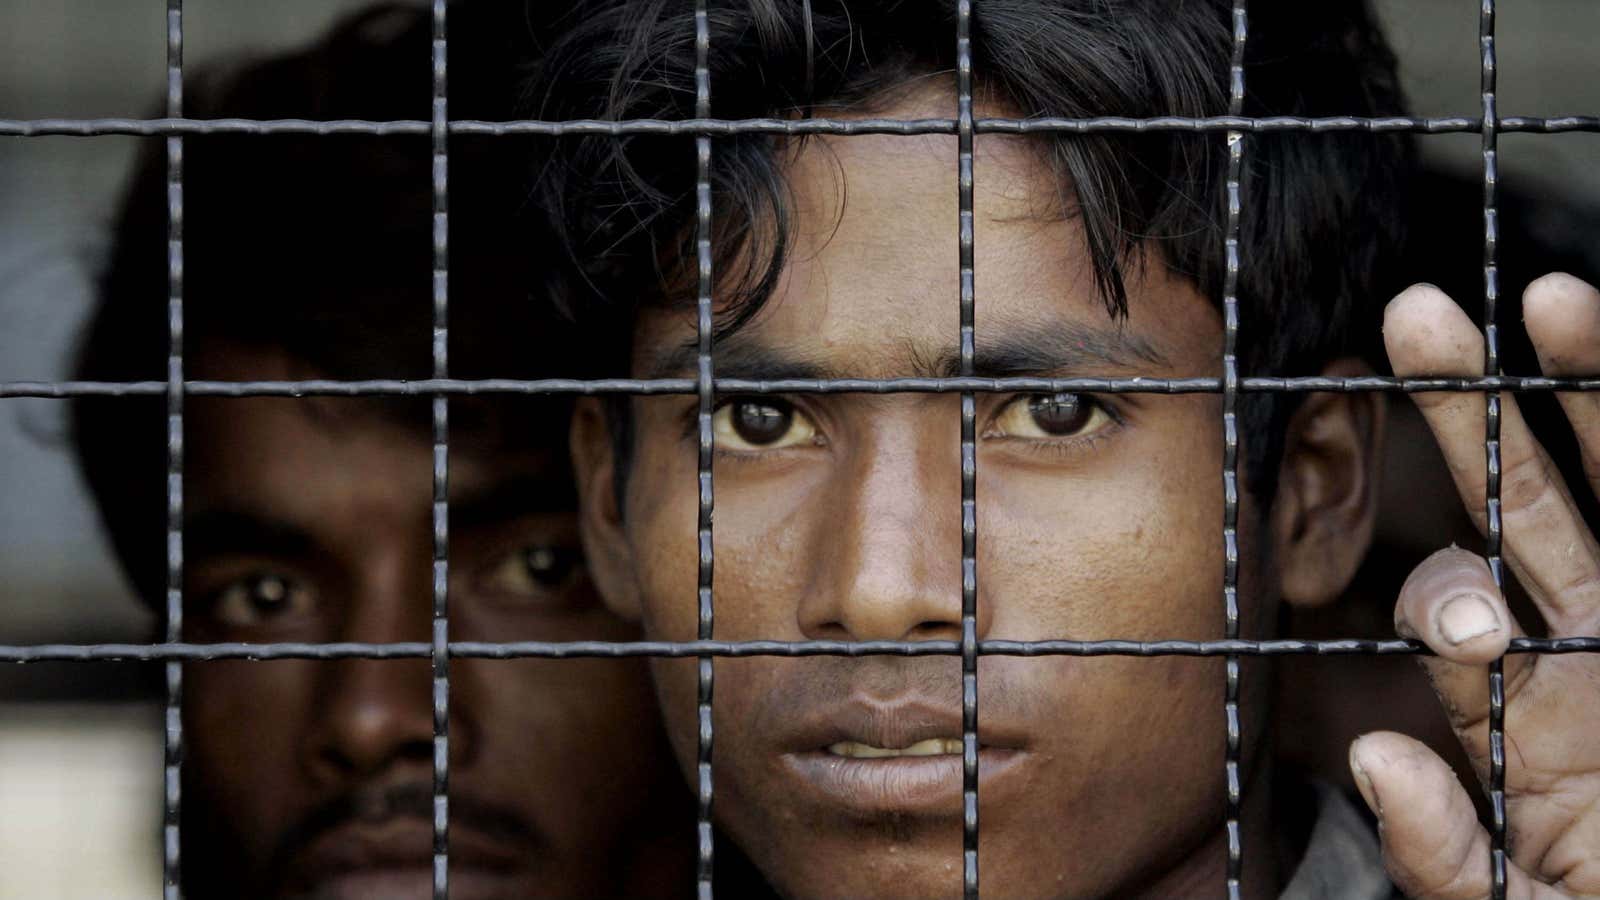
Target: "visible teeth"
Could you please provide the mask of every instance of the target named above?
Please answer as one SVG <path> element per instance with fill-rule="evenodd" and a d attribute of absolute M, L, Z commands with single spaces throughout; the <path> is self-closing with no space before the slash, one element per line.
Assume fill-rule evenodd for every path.
<path fill-rule="evenodd" d="M 959 755 L 962 751 L 962 740 L 954 738 L 929 738 L 917 742 L 904 748 L 883 748 L 852 741 L 842 741 L 829 746 L 828 751 L 833 755 L 859 759 L 868 759 L 906 757 L 917 757 L 943 755 Z"/>

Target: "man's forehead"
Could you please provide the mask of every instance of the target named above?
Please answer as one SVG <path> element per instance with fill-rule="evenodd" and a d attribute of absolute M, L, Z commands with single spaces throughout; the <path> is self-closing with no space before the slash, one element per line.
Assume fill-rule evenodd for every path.
<path fill-rule="evenodd" d="M 716 367 L 726 377 L 944 377 L 958 372 L 960 248 L 956 141 L 950 135 L 868 135 L 819 139 L 805 144 L 784 169 L 790 189 L 789 251 L 772 295 L 747 323 L 717 340 Z M 1079 222 L 1060 213 L 1064 184 L 1029 138 L 997 135 L 980 139 L 975 160 L 974 211 L 978 370 L 999 374 L 1132 374 L 1172 367 L 1196 371 L 1210 368 L 1221 338 L 1214 311 L 1189 281 L 1173 277 L 1154 255 L 1128 264 L 1129 314 L 1114 320 L 1098 288 Z M 681 310 L 645 310 L 635 334 L 635 370 L 654 377 L 692 375 L 696 356 L 693 316 Z M 910 117 L 933 114 L 948 98 L 943 88 L 910 92 L 874 114 Z"/>
<path fill-rule="evenodd" d="M 380 401 L 369 398 L 194 398 L 190 416 L 195 463 L 187 475 L 198 502 L 212 500 L 231 506 L 267 509 L 305 519 L 323 516 L 333 509 L 385 506 L 395 509 L 431 510 L 433 454 L 432 438 L 427 431 L 385 414 Z M 509 445 L 499 440 L 482 440 L 470 432 L 451 436 L 449 489 L 453 503 L 479 496 L 506 495 L 539 510 L 571 507 L 571 478 L 564 456 L 551 447 Z"/>

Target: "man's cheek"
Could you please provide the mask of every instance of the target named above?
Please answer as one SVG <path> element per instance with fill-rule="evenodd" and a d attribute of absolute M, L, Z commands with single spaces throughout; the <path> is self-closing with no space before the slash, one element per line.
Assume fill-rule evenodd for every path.
<path fill-rule="evenodd" d="M 1108 482 L 1025 486 L 1007 492 L 1006 501 L 981 506 L 979 578 L 984 600 L 997 603 L 993 637 L 1019 639 L 1071 638 L 1212 637 L 1201 625 L 1220 618 L 1221 551 L 1162 502 L 1161 488 L 1138 480 L 1123 490 Z"/>
<path fill-rule="evenodd" d="M 651 667 L 660 713 L 671 747 L 683 773 L 691 780 L 695 778 L 694 768 L 697 755 L 697 682 L 698 660 L 694 658 L 673 659 L 667 658 L 652 658 Z M 718 685 L 716 705 L 719 709 L 726 705 L 727 688 L 724 683 Z M 717 660 L 717 675 L 724 673 L 724 661 Z"/>
<path fill-rule="evenodd" d="M 294 723 L 263 698 L 289 696 L 281 671 L 275 676 L 274 669 L 306 666 L 305 661 L 212 661 L 191 666 L 185 701 L 185 726 L 189 739 L 185 777 L 197 783 L 190 795 L 203 800 L 213 807 L 218 821 L 245 852 L 247 864 L 262 865 L 289 818 L 287 807 L 300 793 L 295 773 L 299 771 L 293 739 Z"/>
<path fill-rule="evenodd" d="M 634 577 L 641 595 L 645 636 L 652 640 L 687 641 L 697 638 L 697 617 L 698 553 L 695 535 L 695 519 L 692 509 L 659 508 L 645 521 L 630 526 L 630 540 L 635 568 Z"/>

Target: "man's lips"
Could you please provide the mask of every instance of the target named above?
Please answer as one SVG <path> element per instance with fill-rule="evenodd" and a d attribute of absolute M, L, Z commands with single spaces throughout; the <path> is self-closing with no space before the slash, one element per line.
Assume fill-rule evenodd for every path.
<path fill-rule="evenodd" d="M 290 895 L 315 889 L 332 897 L 372 895 L 352 892 L 362 884 L 432 884 L 432 782 L 411 780 L 364 785 L 347 793 L 337 794 L 310 810 L 282 834 L 265 870 L 282 890 Z M 462 882 L 462 898 L 502 895 L 505 882 L 514 875 L 526 875 L 546 848 L 531 823 L 515 810 L 464 789 L 451 797 L 448 837 L 452 880 Z M 501 884 L 502 890 L 484 892 L 485 885 Z"/>
<path fill-rule="evenodd" d="M 388 873 L 395 878 L 422 877 L 425 884 L 430 883 L 433 862 L 431 823 L 413 816 L 401 816 L 378 822 L 357 821 L 323 832 L 290 861 L 288 882 L 294 886 L 308 888 L 353 876 L 376 878 Z M 458 872 L 479 881 L 486 877 L 509 876 L 528 863 L 527 852 L 472 828 L 452 824 L 449 833 L 449 856 L 453 876 Z"/>
<path fill-rule="evenodd" d="M 789 753 L 822 750 L 840 744 L 853 744 L 882 749 L 905 749 L 930 741 L 961 741 L 963 733 L 961 708 L 915 696 L 889 700 L 880 700 L 858 695 L 843 702 L 819 707 L 800 713 L 781 744 Z M 1023 750 L 1027 735 L 992 716 L 984 715 L 980 731 L 980 747 L 999 750 Z"/>
<path fill-rule="evenodd" d="M 872 818 L 887 814 L 918 814 L 939 817 L 960 815 L 962 784 L 962 731 L 960 709 L 914 697 L 884 702 L 857 696 L 844 703 L 803 714 L 780 757 L 780 772 L 794 782 L 799 799 L 855 817 Z M 987 797 L 1006 792 L 1027 757 L 1024 735 L 1017 730 L 984 722 L 978 750 L 980 789 Z"/>

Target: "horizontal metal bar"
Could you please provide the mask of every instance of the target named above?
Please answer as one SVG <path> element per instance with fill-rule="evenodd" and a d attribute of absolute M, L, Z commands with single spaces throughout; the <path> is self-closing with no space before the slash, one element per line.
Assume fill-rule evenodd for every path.
<path fill-rule="evenodd" d="M 955 119 L 789 119 L 777 118 L 727 119 L 696 118 L 680 120 L 638 119 L 632 120 L 508 121 L 454 120 L 447 125 L 451 134 L 496 136 L 691 135 L 727 136 L 737 134 L 919 135 L 956 133 Z M 990 134 L 1144 132 L 1350 132 L 1478 133 L 1483 119 L 1467 116 L 1443 117 L 1180 117 L 1170 116 L 1143 118 L 1103 116 L 1093 117 L 988 118 L 976 120 L 976 132 Z M 430 135 L 431 123 L 424 120 L 367 120 L 128 118 L 70 118 L 0 119 L 0 136 L 135 136 L 245 134 L 380 135 Z M 1600 131 L 1600 115 L 1567 115 L 1550 117 L 1511 116 L 1499 119 L 1499 132 L 1552 133 Z"/>
<path fill-rule="evenodd" d="M 416 396 L 508 394 L 628 394 L 651 395 L 696 393 L 696 381 L 688 378 L 655 379 L 479 379 L 239 381 L 194 380 L 185 382 L 184 392 L 193 396 L 249 397 L 254 396 Z M 1186 394 L 1220 392 L 1219 378 L 1078 377 L 1070 378 L 1011 377 L 1005 378 L 875 378 L 761 380 L 716 378 L 713 387 L 720 394 L 831 393 L 1011 393 L 1061 392 Z M 1243 392 L 1270 393 L 1322 392 L 1363 393 L 1600 391 L 1600 377 L 1564 378 L 1510 376 L 1434 377 L 1347 377 L 1309 376 L 1243 378 L 1239 384 Z M 168 382 L 0 381 L 0 398 L 44 398 L 153 396 L 165 394 Z"/>
<path fill-rule="evenodd" d="M 819 656 L 960 656 L 959 641 L 740 641 L 710 640 L 677 642 L 449 642 L 450 657 L 491 659 L 560 658 Z M 362 658 L 387 659 L 427 659 L 432 645 L 425 642 L 371 643 L 340 642 L 336 643 L 157 643 L 0 645 L 0 663 L 111 661 L 325 659 Z M 980 656 L 1167 656 L 1428 655 L 1430 651 L 1419 641 L 1402 639 L 1258 640 L 1104 640 L 982 640 L 977 644 Z M 1600 636 L 1556 638 L 1513 638 L 1510 653 L 1600 653 Z"/>

